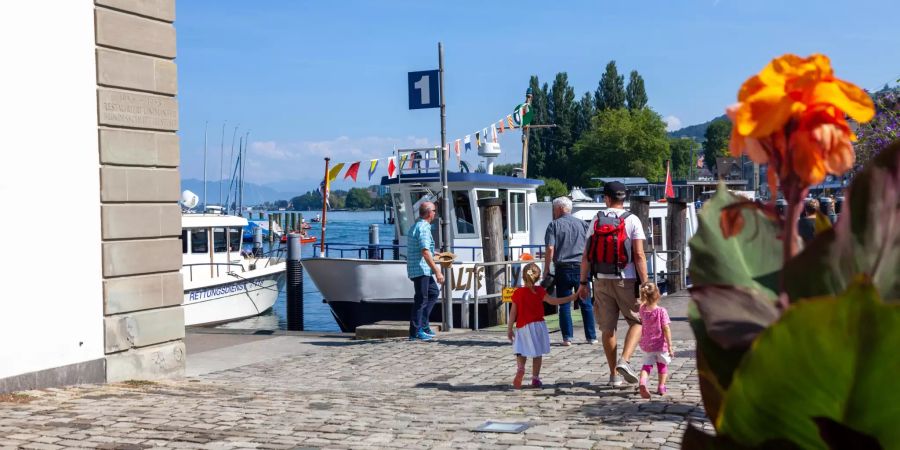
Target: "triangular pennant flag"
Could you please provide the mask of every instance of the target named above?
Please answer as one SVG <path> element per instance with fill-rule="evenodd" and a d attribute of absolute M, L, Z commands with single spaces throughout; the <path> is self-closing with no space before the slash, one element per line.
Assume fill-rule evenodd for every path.
<path fill-rule="evenodd" d="M 396 157 L 393 156 L 388 158 L 388 163 L 387 170 L 388 178 L 391 179 L 396 178 L 397 174 L 397 172 Z"/>
<path fill-rule="evenodd" d="M 665 198 L 674 198 L 675 196 L 670 170 L 670 163 L 671 162 L 667 161 L 667 168 L 665 186 Z"/>
<path fill-rule="evenodd" d="M 458 159 L 460 158 L 460 139 L 456 139 L 455 142 L 454 146 L 455 148 L 455 153 Z"/>
<path fill-rule="evenodd" d="M 491 126 L 491 138 L 493 143 L 497 143 L 498 141 L 497 131 L 496 126 L 497 125 L 493 124 Z"/>
<path fill-rule="evenodd" d="M 464 143 L 465 151 L 467 152 L 471 150 L 471 144 L 470 135 L 466 135 L 464 139 Z"/>
<path fill-rule="evenodd" d="M 480 134 L 479 132 L 475 132 L 475 138 L 476 148 L 479 148 L 480 146 Z"/>
<path fill-rule="evenodd" d="M 400 158 L 398 168 L 402 170 L 405 164 L 407 159 L 408 159 L 410 154 L 407 153 L 400 156 Z"/>
<path fill-rule="evenodd" d="M 370 161 L 370 166 L 368 172 L 368 179 L 371 180 L 374 173 L 377 167 L 379 161 L 378 159 L 374 159 Z"/>
<path fill-rule="evenodd" d="M 507 115 L 506 119 L 507 121 L 507 123 L 510 129 L 512 129 L 515 127 L 513 119 L 511 115 Z"/>
<path fill-rule="evenodd" d="M 488 133 L 487 128 L 484 128 L 482 131 L 482 136 L 485 140 L 485 142 L 488 138 Z"/>
<path fill-rule="evenodd" d="M 329 170 L 328 175 L 329 183 L 335 180 L 339 174 L 345 163 L 337 163 L 333 168 Z"/>
<path fill-rule="evenodd" d="M 352 163 L 348 169 L 347 170 L 343 178 L 343 179 L 352 178 L 353 181 L 356 181 L 358 172 L 361 162 L 357 161 L 357 162 Z"/>
<path fill-rule="evenodd" d="M 498 123 L 498 131 L 501 135 L 504 131 L 504 121 L 501 119 Z"/>

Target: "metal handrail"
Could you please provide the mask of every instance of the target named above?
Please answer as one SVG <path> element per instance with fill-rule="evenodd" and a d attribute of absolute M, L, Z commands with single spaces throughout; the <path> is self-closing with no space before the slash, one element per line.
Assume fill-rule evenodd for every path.
<path fill-rule="evenodd" d="M 653 267 L 652 271 L 648 266 L 648 276 L 652 276 L 653 282 L 658 282 L 657 277 L 658 273 L 662 273 L 662 276 L 667 278 L 671 275 L 677 275 L 681 278 L 682 286 L 687 286 L 687 271 L 685 265 L 685 254 L 680 250 L 658 250 L 654 249 L 649 253 L 653 256 L 650 259 L 650 263 Z M 680 262 L 681 270 L 670 270 L 666 266 L 666 271 L 656 272 L 656 260 L 657 254 L 674 254 Z M 670 261 L 667 255 L 665 262 L 667 266 Z"/>
<path fill-rule="evenodd" d="M 511 273 L 511 266 L 515 264 L 521 265 L 531 263 L 541 264 L 545 261 L 542 259 L 533 259 L 535 260 L 486 262 L 475 263 L 473 268 L 476 278 L 480 268 L 499 266 L 505 266 L 505 280 L 508 284 L 512 278 Z M 479 296 L 477 284 L 474 289 L 473 302 L 475 307 L 474 330 L 479 330 L 478 306 L 481 299 L 485 300 L 502 296 L 502 291 L 494 294 L 487 294 L 484 296 Z M 509 305 L 507 305 L 507 318 L 509 313 Z M 464 306 L 469 306 L 466 302 Z M 463 313 L 468 314 L 468 310 Z M 507 288 L 512 286 L 503 286 Z"/>
<path fill-rule="evenodd" d="M 183 264 L 183 267 L 187 267 L 189 270 L 189 276 L 191 281 L 193 281 L 193 269 L 195 266 L 216 267 L 216 277 L 221 276 L 219 268 L 222 266 L 237 266 L 241 268 L 240 272 L 242 273 L 246 271 L 243 265 L 238 263 L 193 263 L 191 264 Z M 225 273 L 233 273 L 234 271 L 229 270 L 229 271 Z"/>
<path fill-rule="evenodd" d="M 337 242 L 331 242 L 327 243 L 317 243 L 313 244 L 313 251 L 314 257 L 320 254 L 320 250 L 324 247 L 326 257 L 328 257 L 331 251 L 337 252 L 340 258 L 344 258 L 346 254 L 353 255 L 361 259 L 385 259 L 385 250 L 392 250 L 399 255 L 400 248 L 400 244 L 381 244 L 373 245 L 353 243 Z M 539 257 L 543 256 L 543 245 L 531 244 L 526 245 L 512 246 L 508 246 L 504 248 L 504 255 L 506 259 L 511 259 L 520 257 L 524 250 L 536 249 L 535 254 Z M 474 261 L 478 250 L 482 250 L 482 246 L 451 246 L 451 251 L 455 253 L 458 251 L 470 251 L 471 261 Z M 518 255 L 514 254 L 516 250 L 520 250 Z M 372 256 L 374 251 L 374 258 Z"/>

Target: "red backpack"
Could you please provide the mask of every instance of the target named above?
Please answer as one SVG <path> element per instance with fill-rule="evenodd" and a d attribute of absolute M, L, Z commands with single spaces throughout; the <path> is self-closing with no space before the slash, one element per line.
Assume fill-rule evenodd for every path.
<path fill-rule="evenodd" d="M 588 259 L 591 264 L 591 273 L 597 274 L 620 275 L 630 260 L 630 239 L 625 228 L 626 219 L 633 214 L 625 212 L 622 216 L 609 215 L 602 211 L 597 214 L 593 232 L 590 239 Z"/>

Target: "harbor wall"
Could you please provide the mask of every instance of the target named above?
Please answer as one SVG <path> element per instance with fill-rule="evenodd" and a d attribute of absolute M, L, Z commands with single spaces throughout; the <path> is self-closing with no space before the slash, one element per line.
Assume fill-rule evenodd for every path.
<path fill-rule="evenodd" d="M 0 180 L 0 201 L 48 212 L 36 220 L 24 212 L 18 222 L 9 216 L 0 225 L 12 253 L 23 258 L 12 264 L 0 324 L 0 392 L 66 384 L 176 377 L 183 375 L 185 366 L 181 243 L 177 83 L 174 0 L 96 0 L 92 2 L 17 2 L 5 11 L 5 17 L 15 17 L 0 29 L 3 42 L 14 42 L 9 61 L 19 61 L 3 74 L 11 96 L 4 98 L 5 141 L 11 169 Z"/>

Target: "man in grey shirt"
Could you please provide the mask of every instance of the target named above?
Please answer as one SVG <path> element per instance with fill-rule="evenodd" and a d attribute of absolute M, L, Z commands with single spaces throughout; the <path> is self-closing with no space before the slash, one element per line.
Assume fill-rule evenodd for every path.
<path fill-rule="evenodd" d="M 588 224 L 583 220 L 578 219 L 571 215 L 572 201 L 566 197 L 557 197 L 552 203 L 554 220 L 548 225 L 545 236 L 546 252 L 544 266 L 544 274 L 548 276 L 551 260 L 554 265 L 554 276 L 557 298 L 569 295 L 579 287 L 582 254 L 586 246 L 586 239 Z M 580 306 L 584 327 L 586 341 L 591 344 L 597 344 L 595 324 L 591 299 L 583 300 L 579 298 L 574 301 Z M 564 345 L 571 345 L 574 333 L 571 312 L 571 302 L 559 306 L 559 321 Z"/>

